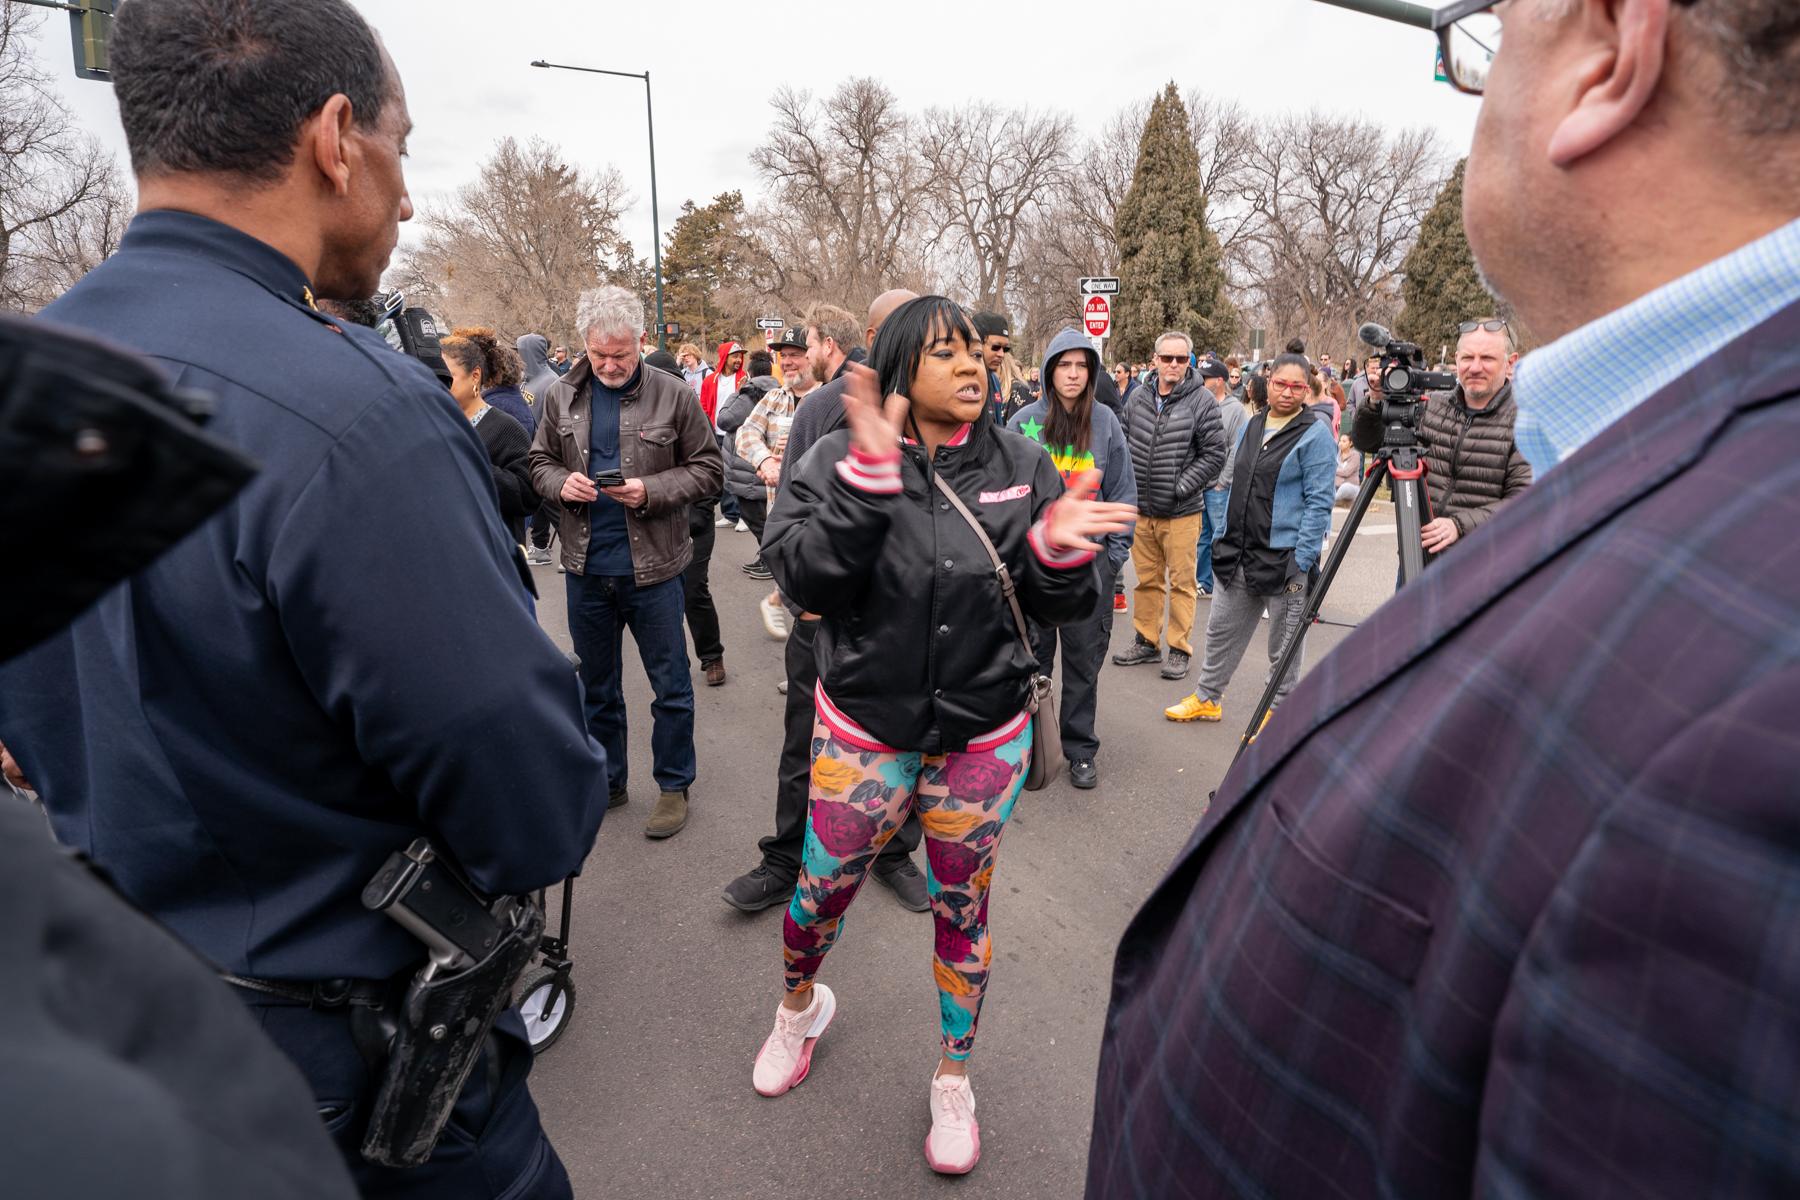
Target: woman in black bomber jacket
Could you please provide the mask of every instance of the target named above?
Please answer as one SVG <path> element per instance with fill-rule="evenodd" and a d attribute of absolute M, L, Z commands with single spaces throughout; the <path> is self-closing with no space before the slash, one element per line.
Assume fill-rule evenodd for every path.
<path fill-rule="evenodd" d="M 755 1063 L 754 1086 L 765 1096 L 780 1095 L 806 1077 L 813 1045 L 836 1011 L 832 991 L 813 980 L 875 855 L 915 804 L 926 836 L 943 1058 L 932 1081 L 926 1160 L 941 1173 L 966 1173 L 979 1157 L 979 1141 L 966 1065 L 988 976 L 987 897 L 999 841 L 1029 765 L 1031 730 L 1024 703 L 1035 662 L 1022 644 L 989 558 L 973 530 L 931 482 L 939 474 L 977 518 L 1017 584 L 1021 606 L 1035 620 L 1050 626 L 1088 614 L 1097 601 L 1096 539 L 1129 526 L 1132 507 L 1091 501 L 1096 479 L 1082 477 L 1064 494 L 1060 474 L 1035 442 L 997 428 L 987 404 L 978 339 L 963 311 L 943 297 L 921 297 L 902 306 L 883 324 L 872 370 L 856 366 L 844 399 L 848 428 L 821 439 L 805 456 L 769 517 L 762 553 L 785 594 L 821 616 L 811 794 L 802 868 L 783 929 L 786 996 Z"/>

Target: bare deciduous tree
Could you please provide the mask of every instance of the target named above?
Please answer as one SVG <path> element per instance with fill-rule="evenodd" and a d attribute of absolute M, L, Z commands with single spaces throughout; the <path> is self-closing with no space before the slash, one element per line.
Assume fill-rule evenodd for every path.
<path fill-rule="evenodd" d="M 1286 117 L 1265 128 L 1246 157 L 1249 167 L 1237 199 L 1248 209 L 1242 237 L 1249 290 L 1262 323 L 1291 337 L 1298 335 L 1327 346 L 1353 343 L 1356 326 L 1367 320 L 1391 321 L 1397 306 L 1398 270 L 1451 166 L 1434 132 L 1418 128 L 1390 136 L 1372 122 L 1313 113 Z"/>
<path fill-rule="evenodd" d="M 20 4 L 0 4 L 0 307 L 33 310 L 52 300 L 115 246 L 130 202 L 113 157 L 94 140 L 77 134 L 72 118 L 33 59 L 29 43 L 41 16 Z"/>
<path fill-rule="evenodd" d="M 523 145 L 510 137 L 500 141 L 475 182 L 460 188 L 449 202 L 430 206 L 421 219 L 424 235 L 401 255 L 389 282 L 408 291 L 409 298 L 432 305 L 447 321 L 490 325 L 510 336 L 539 331 L 557 341 L 574 335 L 575 305 L 580 292 L 606 281 L 642 290 L 642 268 L 619 230 L 619 219 L 631 201 L 616 169 L 592 176 L 567 163 L 556 147 L 537 138 Z"/>
<path fill-rule="evenodd" d="M 784 87 L 774 95 L 775 122 L 763 144 L 750 157 L 769 190 L 764 202 L 748 217 L 761 251 L 754 282 L 757 293 L 795 304 L 822 297 L 855 308 L 884 288 L 919 282 L 925 277 L 923 215 L 929 181 L 915 149 L 913 128 L 893 94 L 876 80 L 851 78 L 824 100 Z"/>
<path fill-rule="evenodd" d="M 920 154 L 929 177 L 928 205 L 936 235 L 933 243 L 977 308 L 1005 310 L 1008 283 L 1017 269 L 1030 222 L 1068 188 L 1072 166 L 1068 149 L 1074 137 L 1073 118 L 1061 113 L 1033 113 L 1026 109 L 1001 109 L 991 104 L 971 104 L 957 109 L 928 109 L 921 126 Z"/>

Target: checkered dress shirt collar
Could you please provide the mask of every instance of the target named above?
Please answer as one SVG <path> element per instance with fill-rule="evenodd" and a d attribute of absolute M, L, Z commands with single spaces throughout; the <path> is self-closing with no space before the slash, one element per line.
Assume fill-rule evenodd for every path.
<path fill-rule="evenodd" d="M 1539 479 L 1607 427 L 1728 343 L 1800 299 L 1800 219 L 1524 356 L 1515 370 L 1515 442 Z"/>

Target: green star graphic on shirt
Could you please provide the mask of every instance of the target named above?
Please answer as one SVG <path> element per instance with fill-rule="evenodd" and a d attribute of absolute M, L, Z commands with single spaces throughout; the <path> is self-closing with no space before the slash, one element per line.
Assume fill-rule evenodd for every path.
<path fill-rule="evenodd" d="M 1039 439 L 1043 428 L 1041 424 L 1034 420 L 1029 419 L 1021 424 L 1020 431 L 1026 436 L 1035 440 Z"/>

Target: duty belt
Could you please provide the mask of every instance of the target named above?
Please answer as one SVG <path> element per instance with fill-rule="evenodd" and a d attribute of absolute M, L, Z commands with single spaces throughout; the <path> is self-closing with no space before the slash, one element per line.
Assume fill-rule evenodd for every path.
<path fill-rule="evenodd" d="M 391 982 L 354 979 L 334 979 L 308 982 L 262 979 L 221 972 L 219 978 L 236 988 L 277 998 L 290 1003 L 316 1009 L 336 1009 L 348 1007 L 380 1008 L 391 998 L 394 990 Z"/>

